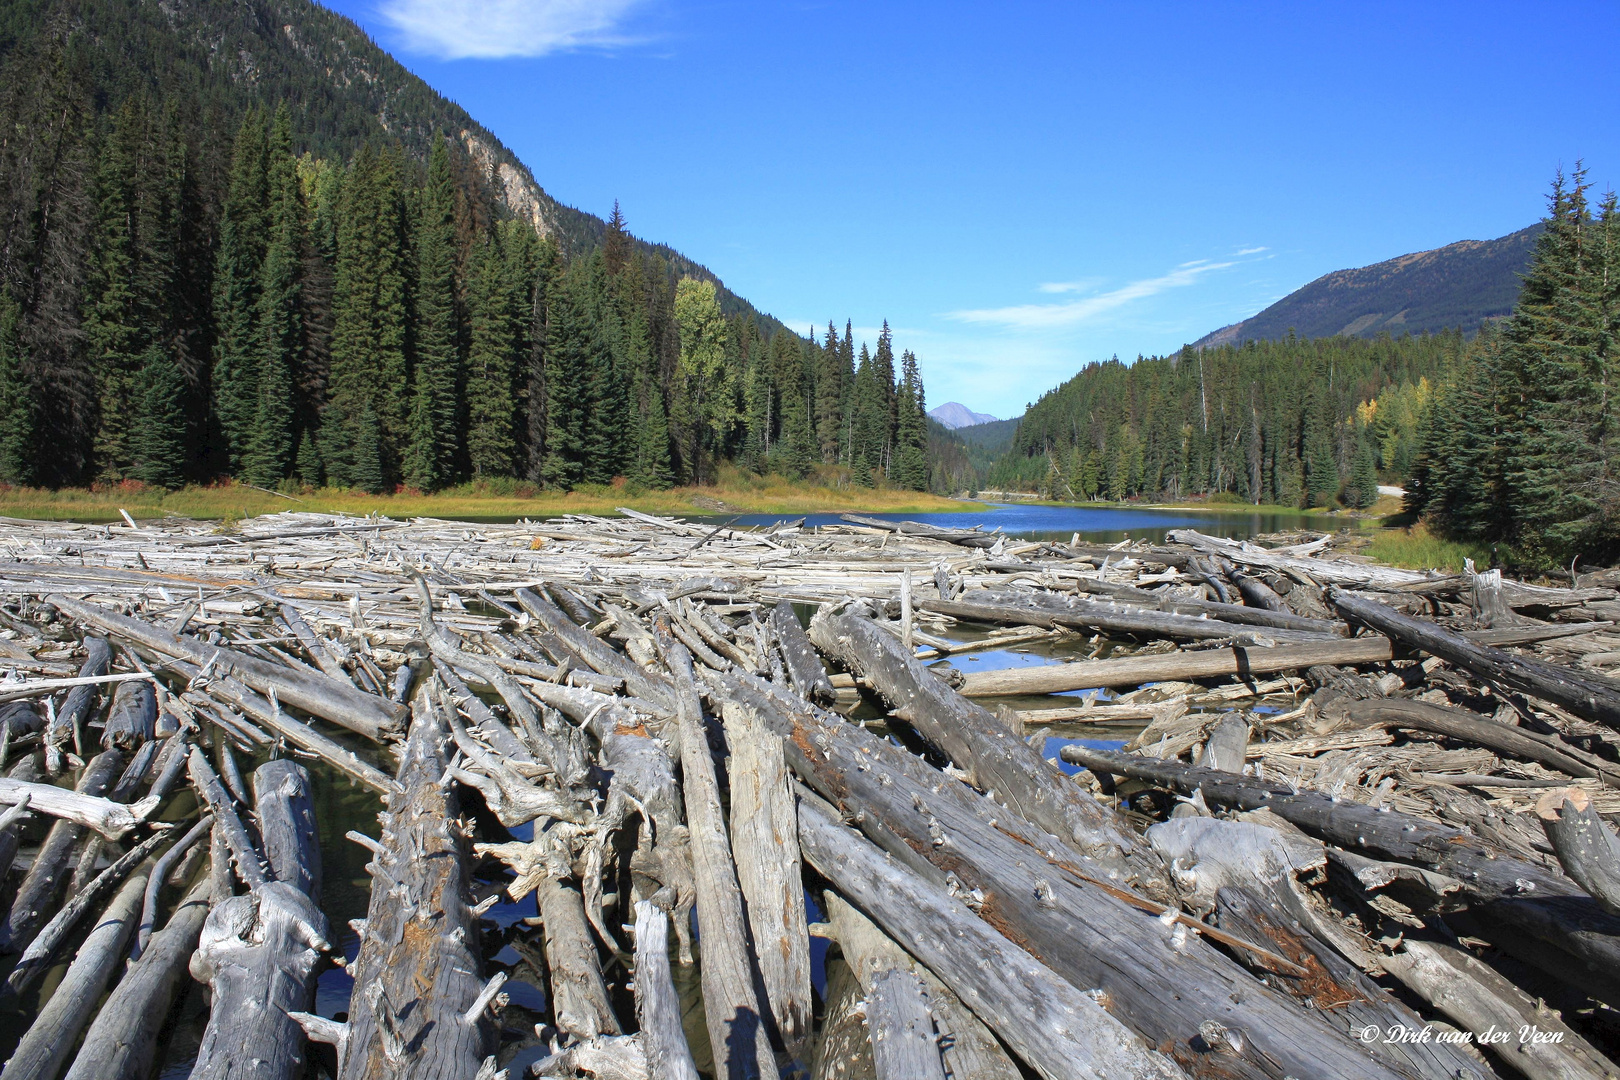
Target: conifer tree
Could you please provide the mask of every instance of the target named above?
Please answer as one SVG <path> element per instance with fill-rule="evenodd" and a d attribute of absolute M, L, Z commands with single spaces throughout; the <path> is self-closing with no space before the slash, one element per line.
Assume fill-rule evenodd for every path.
<path fill-rule="evenodd" d="M 261 113 L 250 109 L 238 131 L 232 156 L 229 185 L 220 220 L 218 252 L 215 265 L 213 303 L 215 330 L 213 379 L 214 405 L 224 437 L 228 461 L 233 470 L 239 467 L 252 435 L 258 409 L 257 379 L 258 363 L 256 315 L 262 264 L 267 244 L 265 210 L 268 200 L 265 121 Z"/>
<path fill-rule="evenodd" d="M 356 488 L 374 494 L 383 492 L 386 488 L 382 428 L 372 402 L 366 401 L 351 434 L 351 483 Z"/>
<path fill-rule="evenodd" d="M 19 308 L 4 288 L 0 286 L 0 484 L 26 484 L 32 480 L 35 433 L 34 401 L 31 387 L 18 343 Z"/>
<path fill-rule="evenodd" d="M 690 423 L 691 441 L 689 453 L 694 482 L 702 484 L 705 480 L 704 459 L 707 448 L 721 438 L 734 417 L 734 410 L 724 378 L 726 323 L 719 309 L 713 282 L 683 278 L 676 288 L 675 315 L 680 334 L 679 370 L 691 411 Z"/>
<path fill-rule="evenodd" d="M 803 374 L 805 365 L 799 342 L 795 335 L 780 331 L 772 340 L 771 347 L 781 420 L 781 429 L 778 455 L 779 471 L 791 479 L 799 479 L 807 475 L 816 458 L 816 446 Z"/>
<path fill-rule="evenodd" d="M 185 384 L 179 368 L 161 346 L 153 345 L 142 360 L 134 393 L 138 408 L 131 441 L 132 461 L 131 476 L 151 486 L 171 489 L 179 487 L 183 481 L 186 459 L 186 427 L 183 403 Z"/>
<path fill-rule="evenodd" d="M 403 469 L 405 482 L 426 492 L 438 489 L 453 480 L 458 453 L 457 423 L 460 364 L 457 330 L 455 266 L 456 253 L 454 180 L 445 140 L 436 138 L 429 159 L 426 182 L 421 195 L 415 235 L 415 271 L 412 399 Z"/>
<path fill-rule="evenodd" d="M 825 339 L 818 355 L 821 370 L 816 383 L 815 404 L 816 433 L 821 462 L 828 464 L 836 463 L 840 458 L 843 400 L 847 391 L 845 384 L 846 378 L 842 363 L 843 350 L 835 325 L 829 320 Z"/>
<path fill-rule="evenodd" d="M 266 212 L 267 245 L 260 272 L 257 303 L 257 374 L 255 379 L 257 402 L 253 426 L 242 456 L 242 474 L 250 483 L 273 487 L 290 473 L 295 445 L 295 376 L 302 344 L 300 317 L 300 279 L 305 226 L 302 193 L 293 151 L 290 117 L 284 104 L 272 123 L 266 151 L 266 184 L 269 200 Z"/>
<path fill-rule="evenodd" d="M 511 255 L 506 249 L 514 243 L 511 232 L 499 231 L 475 254 L 472 267 L 472 284 L 469 299 L 469 343 L 466 380 L 468 458 L 473 475 L 487 477 L 512 475 L 516 449 L 515 433 L 516 403 L 513 393 L 518 346 Z"/>
<path fill-rule="evenodd" d="M 583 477 L 584 434 L 589 406 L 582 392 L 593 355 L 600 348 L 596 324 L 591 315 L 587 284 L 580 263 L 559 272 L 550 291 L 548 338 L 545 355 L 546 430 L 541 479 L 549 487 L 570 491 Z"/>
<path fill-rule="evenodd" d="M 908 350 L 903 353 L 901 383 L 897 390 L 897 419 L 895 439 L 896 452 L 892 478 L 896 485 L 911 490 L 927 490 L 929 481 L 927 455 L 927 422 L 924 389 L 916 356 Z"/>
<path fill-rule="evenodd" d="M 881 411 L 874 417 L 872 432 L 874 444 L 867 450 L 872 463 L 883 475 L 888 476 L 892 466 L 893 439 L 897 410 L 895 364 L 892 343 L 892 333 L 885 318 L 872 359 L 874 389 L 878 396 Z"/>

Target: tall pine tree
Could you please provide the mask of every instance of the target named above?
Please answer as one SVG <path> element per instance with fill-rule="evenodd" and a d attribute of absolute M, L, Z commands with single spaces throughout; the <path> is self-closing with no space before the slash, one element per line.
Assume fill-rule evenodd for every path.
<path fill-rule="evenodd" d="M 457 430 L 459 381 L 461 377 L 456 304 L 455 188 L 446 141 L 436 138 L 429 158 L 426 182 L 421 194 L 415 237 L 415 273 L 412 398 L 403 468 L 405 483 L 429 492 L 453 481 L 458 457 Z"/>

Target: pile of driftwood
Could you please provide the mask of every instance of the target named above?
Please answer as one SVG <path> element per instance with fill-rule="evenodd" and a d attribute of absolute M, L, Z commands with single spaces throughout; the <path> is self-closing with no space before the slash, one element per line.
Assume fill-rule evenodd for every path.
<path fill-rule="evenodd" d="M 205 983 L 210 1005 L 192 1076 L 497 1077 L 520 1051 L 538 1076 L 675 1077 L 1610 1077 L 1620 1001 L 1620 842 L 1603 816 L 1620 810 L 1620 686 L 1601 672 L 1620 658 L 1620 599 L 1602 574 L 1557 586 L 1393 570 L 1335 550 L 1331 536 L 1271 547 L 1176 532 L 1162 546 L 1025 543 L 1002 535 L 852 517 L 836 527 L 744 530 L 627 514 L 500 526 L 277 515 L 229 532 L 186 520 L 113 527 L 0 522 L 0 800 L 1 950 L 12 958 L 3 1006 L 28 1020 L 0 1077 L 150 1077 L 167 1049 L 175 1001 Z M 332 783 L 362 784 L 379 800 L 377 835 L 348 834 L 371 853 L 369 908 L 348 940 L 323 907 L 317 795 Z M 502 939 L 546 974 L 542 1022 L 508 998 Z M 968 674 L 962 652 L 1018 646 L 1086 658 Z M 354 981 L 346 1010 L 315 1013 L 315 979 L 340 962 Z M 486 919 L 495 903 L 533 897 L 536 915 L 504 939 Z M 1128 744 L 1059 738 L 1126 732 Z"/>

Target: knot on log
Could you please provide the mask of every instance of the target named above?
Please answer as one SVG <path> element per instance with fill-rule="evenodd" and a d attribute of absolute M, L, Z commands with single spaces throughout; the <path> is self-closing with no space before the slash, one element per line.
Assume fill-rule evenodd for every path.
<path fill-rule="evenodd" d="M 191 973 L 198 981 L 211 984 L 227 967 L 254 967 L 259 953 L 267 948 L 290 959 L 301 977 L 307 977 L 314 969 L 320 954 L 330 950 L 327 919 L 305 893 L 286 883 L 271 880 L 250 893 L 225 899 L 210 911 L 189 964 Z"/>

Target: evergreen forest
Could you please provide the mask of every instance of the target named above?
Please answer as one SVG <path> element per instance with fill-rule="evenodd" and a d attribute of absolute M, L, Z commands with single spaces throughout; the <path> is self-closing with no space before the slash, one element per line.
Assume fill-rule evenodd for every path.
<path fill-rule="evenodd" d="M 798 478 L 831 464 L 850 482 L 925 490 L 931 482 L 922 376 L 914 355 L 896 352 L 886 327 L 872 348 L 835 326 L 801 337 L 741 301 L 690 260 L 632 237 L 617 209 L 607 223 L 551 203 L 514 206 L 504 152 L 483 130 L 430 130 L 473 123 L 369 44 L 370 87 L 394 85 L 391 102 L 418 122 L 382 131 L 364 103 L 315 85 L 301 58 L 241 13 L 300 20 L 285 31 L 349 32 L 353 24 L 305 3 L 200 6 L 222 34 L 238 33 L 267 60 L 259 82 L 287 90 L 277 103 L 200 57 L 179 28 L 154 27 L 149 6 L 90 0 L 82 4 L 12 3 L 0 23 L 0 114 L 15 136 L 0 145 L 0 483 L 50 487 L 133 482 L 168 488 L 230 476 L 266 489 L 291 484 L 428 492 L 472 480 L 519 480 L 557 490 L 622 478 L 646 488 L 712 481 L 723 463 Z"/>

